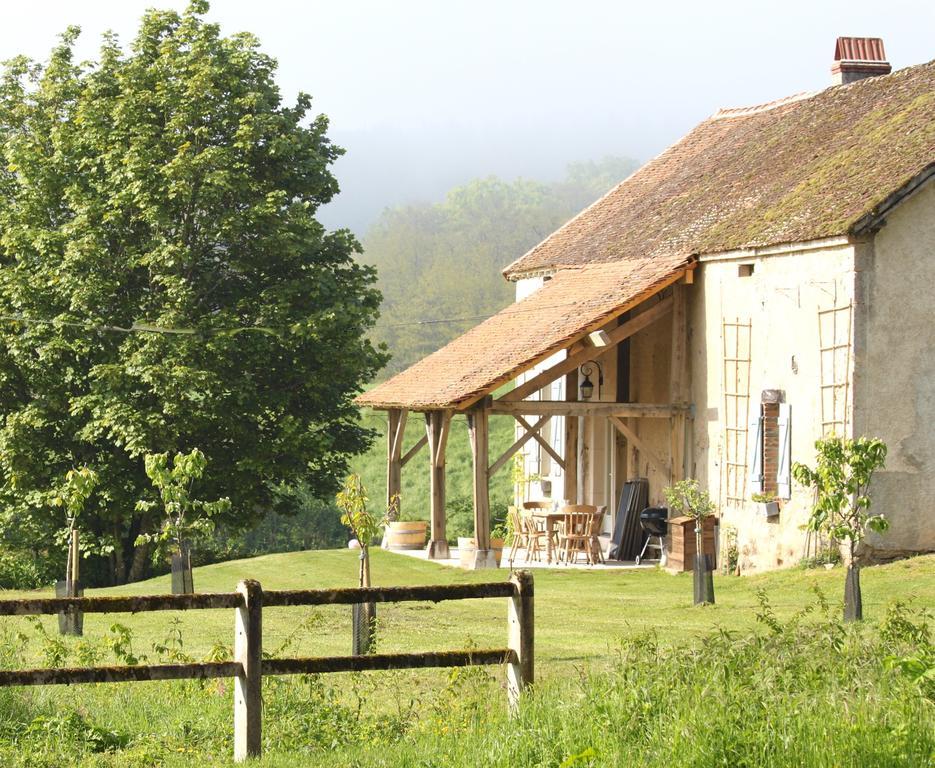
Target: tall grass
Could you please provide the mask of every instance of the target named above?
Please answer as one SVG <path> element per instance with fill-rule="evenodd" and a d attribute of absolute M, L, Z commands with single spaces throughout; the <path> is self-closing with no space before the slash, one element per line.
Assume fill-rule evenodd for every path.
<path fill-rule="evenodd" d="M 680 766 L 925 766 L 935 757 L 935 691 L 931 685 L 932 667 L 920 672 L 917 662 L 932 665 L 932 641 L 927 614 L 894 603 L 880 625 L 844 625 L 818 592 L 812 604 L 792 618 L 781 622 L 761 594 L 757 630 L 741 634 L 721 630 L 682 647 L 663 644 L 651 633 L 614 643 L 611 667 L 542 683 L 526 697 L 518 718 L 508 718 L 499 670 L 468 669 L 430 675 L 422 672 L 269 679 L 265 682 L 264 736 L 267 766 L 555 766 L 659 765 Z M 228 764 L 231 747 L 231 695 L 229 681 L 79 687 L 74 689 L 0 690 L 0 765 L 163 766 Z M 0 663 L 12 667 L 29 651 L 54 661 L 55 649 L 26 647 L 58 639 L 7 635 L 0 649 Z M 162 659 L 184 659 L 184 637 L 173 631 L 152 650 Z M 119 630 L 103 651 L 126 662 L 132 640 Z M 223 657 L 229 649 L 217 648 L 211 657 Z"/>

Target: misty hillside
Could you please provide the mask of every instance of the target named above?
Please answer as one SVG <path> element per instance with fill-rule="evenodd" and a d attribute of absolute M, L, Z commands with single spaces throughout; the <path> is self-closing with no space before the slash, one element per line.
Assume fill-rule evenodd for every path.
<path fill-rule="evenodd" d="M 377 266 L 383 299 L 381 318 L 373 336 L 386 343 L 393 356 L 383 375 L 392 375 L 433 351 L 513 300 L 513 285 L 503 278 L 501 270 L 631 173 L 638 164 L 629 158 L 609 157 L 601 161 L 572 164 L 560 182 L 547 183 L 521 179 L 509 183 L 494 177 L 475 180 L 449 191 L 443 202 L 414 204 L 385 210 L 365 236 L 363 261 Z"/>

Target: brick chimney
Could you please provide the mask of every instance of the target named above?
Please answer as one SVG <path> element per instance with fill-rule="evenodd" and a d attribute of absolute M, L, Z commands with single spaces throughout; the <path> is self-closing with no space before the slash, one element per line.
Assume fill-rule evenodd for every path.
<path fill-rule="evenodd" d="M 891 73 L 891 64 L 886 60 L 882 38 L 852 37 L 839 37 L 836 42 L 833 65 L 831 70 L 834 85 L 847 84 L 864 78 Z"/>

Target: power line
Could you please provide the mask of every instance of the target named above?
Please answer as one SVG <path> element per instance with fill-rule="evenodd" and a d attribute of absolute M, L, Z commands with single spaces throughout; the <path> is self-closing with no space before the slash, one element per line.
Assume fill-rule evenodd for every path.
<path fill-rule="evenodd" d="M 0 321 L 14 322 L 30 325 L 45 325 L 71 327 L 95 331 L 127 334 L 140 333 L 193 336 L 204 335 L 230 335 L 242 332 L 260 332 L 275 335 L 288 329 L 285 326 L 278 330 L 274 327 L 254 326 L 247 326 L 220 328 L 211 328 L 200 330 L 192 328 L 172 328 L 143 323 L 133 323 L 130 327 L 70 320 L 27 317 L 22 315 L 10 315 L 0 314 Z"/>
<path fill-rule="evenodd" d="M 144 323 L 135 322 L 129 326 L 123 326 L 85 321 L 28 317 L 20 314 L 9 315 L 0 313 L 0 321 L 37 325 L 61 326 L 101 332 L 128 334 L 137 333 L 190 336 L 233 335 L 244 332 L 257 332 L 272 335 L 278 335 L 290 331 L 292 326 L 240 326 L 198 329 L 192 328 L 174 328 Z M 483 315 L 421 319 L 397 323 L 376 323 L 373 328 L 380 329 L 482 321 L 490 318 L 505 310 L 499 312 Z M 574 305 L 565 303 L 550 305 L 538 305 L 527 307 L 508 305 L 503 309 L 509 309 L 511 314 L 534 312 L 551 309 L 567 308 Z"/>
<path fill-rule="evenodd" d="M 508 305 L 499 311 L 491 314 L 474 316 L 441 318 L 433 319 L 423 319 L 406 322 L 387 324 L 376 323 L 375 328 L 389 328 L 424 325 L 485 320 L 495 316 L 509 309 L 511 314 L 516 314 L 530 312 L 538 312 L 543 310 L 572 308 L 576 304 L 572 302 L 557 304 L 538 304 L 534 306 L 522 307 L 517 306 L 518 303 Z"/>

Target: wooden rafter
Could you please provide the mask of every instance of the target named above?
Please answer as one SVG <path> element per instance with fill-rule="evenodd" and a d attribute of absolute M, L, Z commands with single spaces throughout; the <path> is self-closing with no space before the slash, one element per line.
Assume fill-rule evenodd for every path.
<path fill-rule="evenodd" d="M 509 459 L 533 437 L 533 432 L 526 430 L 523 435 L 514 442 L 488 469 L 488 477 L 492 477 Z M 538 421 L 532 425 L 532 430 L 537 434 L 551 418 L 548 414 L 540 417 Z"/>
<path fill-rule="evenodd" d="M 408 410 L 400 410 L 397 417 L 391 425 L 392 428 L 390 437 L 391 443 L 390 450 L 394 458 L 398 459 L 401 455 L 404 435 L 408 416 Z"/>
<path fill-rule="evenodd" d="M 401 457 L 400 462 L 401 466 L 405 466 L 427 443 L 428 439 L 425 434 Z"/>
<path fill-rule="evenodd" d="M 663 475 L 667 474 L 666 464 L 653 452 L 623 420 L 616 416 L 611 415 L 609 419 L 615 428 L 638 450 L 643 453 L 656 470 L 658 472 Z"/>
<path fill-rule="evenodd" d="M 445 454 L 451 421 L 451 413 L 445 410 L 440 417 L 440 422 L 439 432 L 432 459 L 434 467 L 442 467 L 445 463 Z"/>
<path fill-rule="evenodd" d="M 498 402 L 513 402 L 520 401 L 554 381 L 559 377 L 604 354 L 609 348 L 618 344 L 654 322 L 671 311 L 673 304 L 670 296 L 615 329 L 606 333 L 608 344 L 601 347 L 584 347 L 580 351 L 569 354 L 566 358 L 499 398 Z"/>
<path fill-rule="evenodd" d="M 565 466 L 565 462 L 562 458 L 542 436 L 519 414 L 513 414 L 515 419 L 529 432 L 532 434 L 532 438 L 538 442 L 541 447 L 545 450 L 560 467 L 564 470 Z"/>
<path fill-rule="evenodd" d="M 691 407 L 686 403 L 670 404 L 625 403 L 593 401 L 580 401 L 576 402 L 564 401 L 531 401 L 509 402 L 498 400 L 493 402 L 491 409 L 494 414 L 524 415 L 605 416 L 612 415 L 637 418 L 670 418 L 675 415 L 689 412 Z"/>

